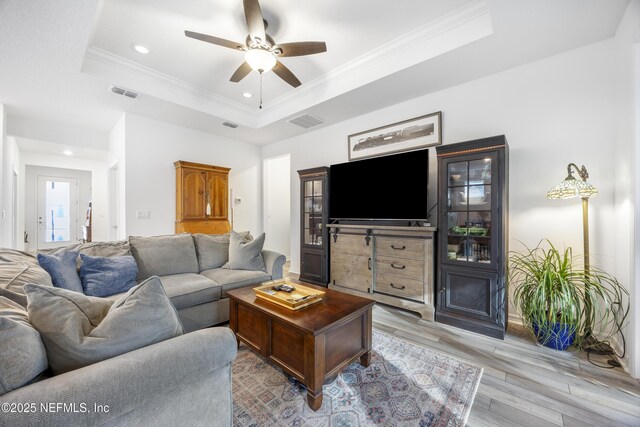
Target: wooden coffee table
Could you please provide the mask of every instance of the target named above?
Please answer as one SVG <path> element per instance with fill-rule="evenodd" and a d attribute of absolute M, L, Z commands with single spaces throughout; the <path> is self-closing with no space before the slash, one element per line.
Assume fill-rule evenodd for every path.
<path fill-rule="evenodd" d="M 304 286 L 316 288 L 326 292 L 322 301 L 297 311 L 293 311 L 256 297 L 255 292 L 251 287 L 232 290 L 227 292 L 230 304 L 230 326 L 237 338 L 292 376 L 307 388 L 307 398 L 310 408 L 316 412 L 322 405 L 322 387 L 325 380 L 333 378 L 357 358 L 364 367 L 369 366 L 372 335 L 372 308 L 375 302 L 372 300 L 317 286 L 305 284 Z"/>

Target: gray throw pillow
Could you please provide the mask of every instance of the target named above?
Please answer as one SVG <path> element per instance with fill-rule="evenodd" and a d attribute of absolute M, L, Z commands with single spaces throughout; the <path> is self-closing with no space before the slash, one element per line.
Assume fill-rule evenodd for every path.
<path fill-rule="evenodd" d="M 76 268 L 76 260 L 78 256 L 78 251 L 69 251 L 56 255 L 49 255 L 41 253 L 36 254 L 38 261 L 41 267 L 48 272 L 51 277 L 54 286 L 60 288 L 82 293 L 83 291 L 82 284 Z"/>
<path fill-rule="evenodd" d="M 138 273 L 138 269 L 134 259 L 131 255 L 127 256 L 97 257 L 86 255 L 81 252 L 80 256 L 82 260 L 80 271 L 80 276 L 82 283 L 84 294 L 89 296 L 104 297 L 121 293 L 127 291 L 136 285 L 136 278 Z"/>
<path fill-rule="evenodd" d="M 39 334 L 30 324 L 25 308 L 4 297 L 0 297 L 0 395 L 25 385 L 36 379 L 48 366 L 45 348 Z"/>
<path fill-rule="evenodd" d="M 267 271 L 262 255 L 262 251 L 265 239 L 265 232 L 252 241 L 248 241 L 235 231 L 231 231 L 230 235 L 229 254 L 229 261 L 224 267 L 237 270 Z"/>
<path fill-rule="evenodd" d="M 200 272 L 211 269 L 220 268 L 229 260 L 229 251 L 230 233 L 220 234 L 222 235 L 202 234 L 198 233 L 193 235 L 197 253 Z M 253 239 L 249 231 L 238 232 L 247 242 Z"/>
<path fill-rule="evenodd" d="M 50 368 L 55 375 L 76 369 L 143 347 L 183 334 L 183 329 L 175 309 L 166 294 L 158 277 L 153 277 L 132 288 L 124 295 L 114 301 L 89 296 L 61 289 L 28 284 L 24 287 L 28 300 L 28 311 L 31 324 L 39 331 L 45 346 Z"/>

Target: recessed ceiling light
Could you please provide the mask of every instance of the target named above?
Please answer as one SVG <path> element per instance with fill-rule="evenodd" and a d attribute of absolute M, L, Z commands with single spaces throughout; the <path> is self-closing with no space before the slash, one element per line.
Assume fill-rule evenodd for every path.
<path fill-rule="evenodd" d="M 145 55 L 149 53 L 149 49 L 142 45 L 138 44 L 133 44 L 132 47 L 133 50 L 141 54 Z"/>
<path fill-rule="evenodd" d="M 247 98 L 251 98 L 253 95 L 249 92 L 245 92 L 241 95 L 243 95 L 243 97 Z"/>
<path fill-rule="evenodd" d="M 64 150 L 63 153 L 64 155 L 71 156 L 73 155 L 73 152 L 71 150 L 67 149 L 68 150 Z"/>

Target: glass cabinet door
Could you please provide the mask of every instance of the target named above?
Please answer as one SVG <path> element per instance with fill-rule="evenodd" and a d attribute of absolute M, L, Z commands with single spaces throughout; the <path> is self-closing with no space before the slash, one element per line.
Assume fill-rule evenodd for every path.
<path fill-rule="evenodd" d="M 322 219 L 323 215 L 323 181 L 320 179 L 304 181 L 304 190 L 303 194 L 304 200 L 304 209 L 303 213 L 304 223 L 304 243 L 308 245 L 323 245 L 322 241 L 323 223 Z"/>
<path fill-rule="evenodd" d="M 446 211 L 447 241 L 446 247 L 448 260 L 464 262 L 481 263 L 491 263 L 492 238 L 491 233 L 492 207 L 492 170 L 495 160 L 491 155 L 485 158 L 463 161 L 448 162 L 446 187 L 447 201 Z"/>

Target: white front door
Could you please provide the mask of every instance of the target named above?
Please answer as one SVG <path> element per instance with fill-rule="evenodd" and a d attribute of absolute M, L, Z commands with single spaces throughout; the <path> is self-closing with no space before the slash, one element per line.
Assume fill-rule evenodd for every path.
<path fill-rule="evenodd" d="M 37 248 L 42 249 L 72 244 L 78 242 L 78 179 L 75 178 L 39 175 L 37 181 L 37 215 L 36 219 L 37 241 Z"/>

